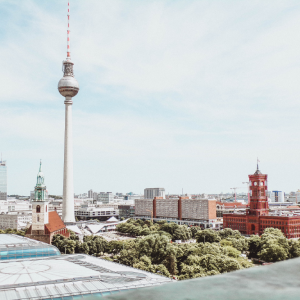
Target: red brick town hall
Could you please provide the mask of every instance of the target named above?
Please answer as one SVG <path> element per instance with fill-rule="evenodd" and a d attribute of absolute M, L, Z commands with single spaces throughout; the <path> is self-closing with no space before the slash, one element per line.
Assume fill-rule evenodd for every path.
<path fill-rule="evenodd" d="M 254 234 L 261 235 L 265 228 L 271 227 L 280 229 L 284 233 L 287 238 L 300 238 L 300 216 L 295 216 L 290 214 L 280 215 L 276 215 L 276 213 L 270 213 L 269 208 L 267 192 L 267 179 L 268 175 L 262 174 L 257 165 L 257 170 L 253 175 L 249 175 L 249 183 L 250 203 L 248 203 L 248 207 L 245 214 L 237 214 L 235 213 L 223 215 L 223 228 L 230 228 L 234 230 L 238 230 L 243 234 L 249 235 Z"/>

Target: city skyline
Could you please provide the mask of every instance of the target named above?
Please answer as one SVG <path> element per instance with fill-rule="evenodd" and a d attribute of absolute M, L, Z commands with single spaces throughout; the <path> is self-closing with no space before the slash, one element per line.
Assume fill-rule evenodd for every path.
<path fill-rule="evenodd" d="M 254 3 L 193 1 L 188 3 L 180 1 L 121 2 L 117 1 L 89 2 L 72 1 L 72 29 L 77 33 L 71 37 L 76 69 L 75 75 L 81 85 L 82 92 L 74 99 L 74 190 L 76 194 L 90 189 L 119 192 L 126 191 L 142 192 L 145 187 L 162 186 L 171 193 L 192 193 L 203 192 L 207 193 L 228 192 L 231 187 L 240 186 L 255 169 L 256 156 L 261 159 L 261 171 L 269 175 L 269 190 L 295 191 L 300 188 L 298 170 L 300 166 L 297 134 L 300 128 L 297 112 L 300 92 L 298 66 L 300 43 L 297 33 L 299 4 L 295 1 Z M 62 194 L 64 114 L 62 97 L 57 94 L 56 86 L 60 73 L 61 61 L 65 54 L 65 1 L 53 1 L 46 3 L 31 1 L 0 1 L 0 53 L 2 57 L 0 75 L 3 86 L 0 97 L 2 114 L 0 125 L 0 151 L 7 162 L 8 194 L 27 194 L 33 189 L 37 163 L 41 157 L 47 174 L 47 185 L 51 194 Z"/>

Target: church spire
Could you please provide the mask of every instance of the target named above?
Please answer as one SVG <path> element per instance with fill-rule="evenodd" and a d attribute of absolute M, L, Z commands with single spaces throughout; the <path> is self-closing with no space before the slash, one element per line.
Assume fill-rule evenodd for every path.
<path fill-rule="evenodd" d="M 37 182 L 35 188 L 35 197 L 34 201 L 45 201 L 45 195 L 46 187 L 44 183 L 44 175 L 42 171 L 42 162 L 40 159 L 40 164 L 39 171 L 37 175 Z"/>
<path fill-rule="evenodd" d="M 39 171 L 37 175 L 37 186 L 43 186 L 44 184 L 44 175 L 42 171 L 42 162 L 40 159 L 40 164 Z"/>

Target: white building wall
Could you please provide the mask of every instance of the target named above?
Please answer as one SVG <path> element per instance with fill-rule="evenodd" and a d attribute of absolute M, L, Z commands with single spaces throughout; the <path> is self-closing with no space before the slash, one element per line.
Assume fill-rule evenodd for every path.
<path fill-rule="evenodd" d="M 28 214 L 14 213 L 10 213 L 6 214 L 0 214 L 0 229 L 8 229 L 8 228 L 20 230 L 25 228 L 24 225 L 25 225 L 32 222 L 32 215 L 27 213 Z"/>
<path fill-rule="evenodd" d="M 39 201 L 34 201 L 32 204 L 32 230 L 44 230 L 44 225 L 49 223 L 48 212 L 49 214 L 48 203 L 49 202 Z M 40 212 L 37 212 L 37 206 L 40 206 Z"/>
<path fill-rule="evenodd" d="M 280 191 L 272 191 L 270 194 L 271 202 L 285 202 L 284 199 L 284 192 Z"/>
<path fill-rule="evenodd" d="M 165 199 L 165 189 L 163 188 L 147 188 L 145 189 L 144 190 L 144 198 L 147 199 L 154 199 L 154 197 L 163 197 L 161 198 Z"/>

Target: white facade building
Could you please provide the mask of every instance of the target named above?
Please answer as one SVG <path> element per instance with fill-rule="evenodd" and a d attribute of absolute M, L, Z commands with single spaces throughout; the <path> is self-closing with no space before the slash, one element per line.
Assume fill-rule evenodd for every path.
<path fill-rule="evenodd" d="M 117 208 L 111 207 L 97 207 L 94 205 L 88 204 L 84 204 L 77 210 L 75 210 L 75 216 L 82 219 L 93 218 L 98 219 L 102 217 L 106 217 L 117 216 L 119 215 L 119 212 Z"/>
<path fill-rule="evenodd" d="M 284 192 L 280 191 L 272 191 L 270 194 L 271 202 L 284 202 Z"/>
<path fill-rule="evenodd" d="M 8 229 L 8 228 L 20 230 L 26 228 L 27 224 L 31 224 L 32 222 L 32 214 L 30 213 L 24 213 L 13 212 L 9 213 L 5 213 L 7 214 L 1 213 L 0 216 L 0 229 Z"/>
<path fill-rule="evenodd" d="M 144 189 L 144 199 L 153 199 L 155 197 L 163 197 L 161 198 L 165 199 L 165 189 L 163 188 L 148 188 Z"/>
<path fill-rule="evenodd" d="M 104 204 L 110 203 L 113 202 L 114 198 L 114 196 L 112 192 L 101 192 L 98 194 L 98 198 L 97 201 L 102 202 Z"/>
<path fill-rule="evenodd" d="M 8 198 L 8 200 L 0 200 L 0 213 L 15 212 L 31 212 L 31 207 L 32 207 L 30 202 L 25 200 L 20 200 L 13 198 Z"/>

